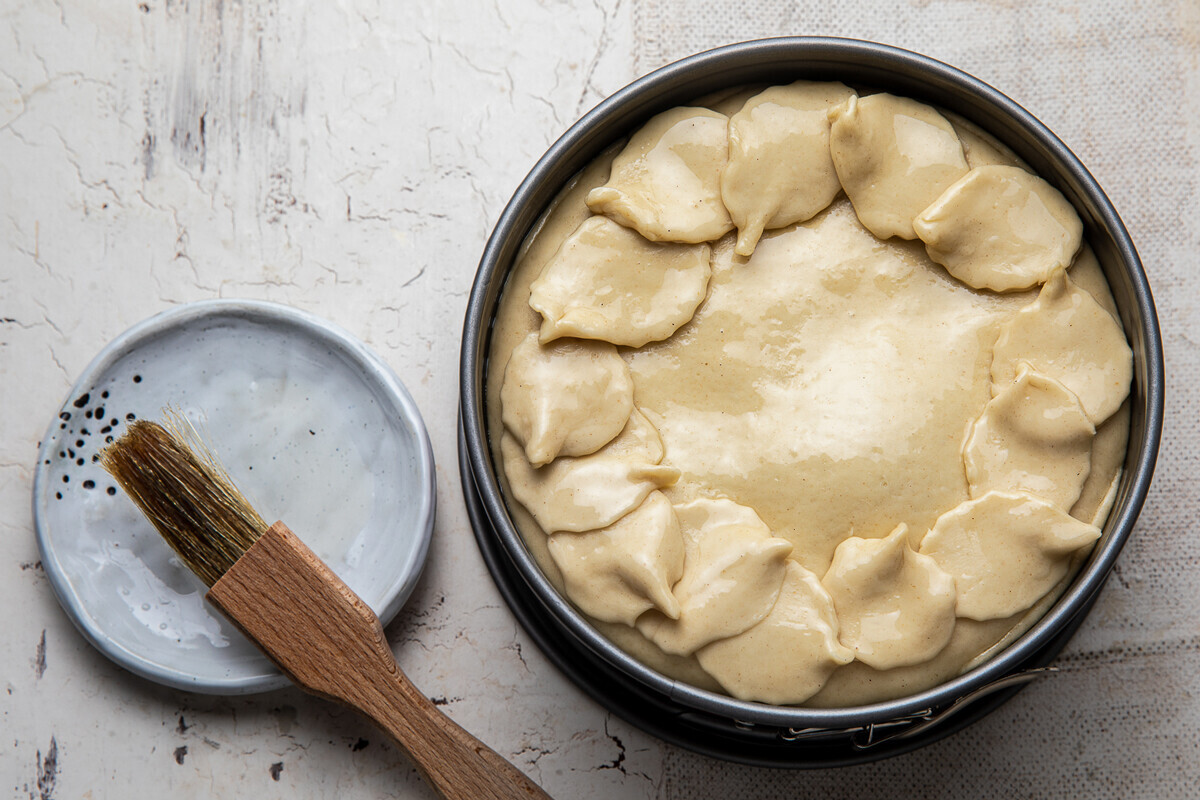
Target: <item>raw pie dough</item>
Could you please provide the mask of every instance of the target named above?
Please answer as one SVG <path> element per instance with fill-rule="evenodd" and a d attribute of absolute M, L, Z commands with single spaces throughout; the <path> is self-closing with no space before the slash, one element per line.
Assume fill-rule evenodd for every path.
<path fill-rule="evenodd" d="M 1091 469 L 1091 453 L 1095 429 L 1076 396 L 1059 382 L 1035 372 L 1023 363 L 1014 383 L 1004 388 L 988 403 L 979 419 L 973 425 L 964 446 L 964 462 L 972 498 L 993 490 L 1022 491 L 1039 496 L 1060 508 L 1070 509 L 1078 499 Z"/>
<path fill-rule="evenodd" d="M 1042 179 L 1018 167 L 992 165 L 973 169 L 943 192 L 939 198 L 913 219 L 913 228 L 925 245 L 931 259 L 947 268 L 950 273 L 972 287 L 1002 292 L 1025 289 L 1047 281 L 1056 270 L 1069 268 L 1082 242 L 1082 224 L 1077 214 L 1061 194 Z"/>
<path fill-rule="evenodd" d="M 547 347 L 539 346 L 537 334 L 530 334 L 512 353 L 507 365 L 501 399 L 504 411 L 504 424 L 524 446 L 527 459 L 533 467 L 542 467 L 560 455 L 575 456 L 588 455 L 614 439 L 625 427 L 633 408 L 633 384 L 628 368 L 613 345 L 605 342 L 570 339 L 559 340 Z"/>
<path fill-rule="evenodd" d="M 787 86 L 770 88 L 750 99 L 730 119 L 728 129 L 729 161 L 721 177 L 721 197 L 738 230 L 737 255 L 751 256 L 764 230 L 780 228 L 809 219 L 827 207 L 841 190 L 829 147 L 829 108 L 852 97 L 854 92 L 841 84 L 800 81 Z"/>
<path fill-rule="evenodd" d="M 934 109 L 909 99 L 884 94 L 852 98 L 830 110 L 832 159 L 842 186 L 853 205 L 863 225 L 880 239 L 896 236 L 906 239 L 915 239 L 914 218 L 956 181 L 967 173 L 968 165 L 959 139 L 950 123 Z"/>
<path fill-rule="evenodd" d="M 681 605 L 671 589 L 684 573 L 684 543 L 674 509 L 664 494 L 654 490 L 639 507 L 606 528 L 584 533 L 561 533 L 552 535 L 548 542 L 550 554 L 561 572 L 570 598 L 586 613 L 600 620 L 632 625 L 643 612 L 655 607 L 670 620 L 679 619 Z"/>
<path fill-rule="evenodd" d="M 734 227 L 730 215 L 721 201 L 720 180 L 728 158 L 727 116 L 704 108 L 676 108 L 656 116 L 637 133 L 614 163 L 608 183 L 591 191 L 586 199 L 589 208 L 635 230 L 648 240 L 690 243 L 701 243 L 717 239 Z"/>
<path fill-rule="evenodd" d="M 930 557 L 953 577 L 957 590 L 957 612 L 959 616 L 982 621 L 1010 616 L 1027 609 L 1058 583 L 1067 572 L 1071 555 L 1100 537 L 1101 530 L 1077 519 L 1051 504 L 1028 494 L 993 491 L 978 499 L 965 502 L 942 516 L 922 541 L 921 554 Z"/>
<path fill-rule="evenodd" d="M 640 412 L 634 411 L 619 437 L 595 453 L 577 458 L 563 457 L 543 467 L 535 468 L 525 459 L 523 450 L 512 435 L 506 433 L 501 443 L 506 474 L 513 493 L 547 533 L 562 531 L 584 532 L 608 526 L 639 506 L 653 490 L 674 484 L 679 475 L 678 469 L 660 464 L 665 452 L 657 432 Z"/>
<path fill-rule="evenodd" d="M 1132 356 L 1119 323 L 1088 293 L 1075 284 L 1064 270 L 1058 270 L 1043 287 L 1035 300 L 1007 322 L 994 348 L 992 380 L 999 387 L 1015 380 L 1022 363 L 1060 382 L 1075 394 L 1090 419 L 1098 425 L 1114 414 L 1127 397 L 1132 377 Z"/>
<path fill-rule="evenodd" d="M 529 305 L 544 316 L 539 339 L 544 343 L 566 336 L 607 341 L 617 345 L 641 346 L 649 342 L 667 338 L 692 317 L 705 295 L 709 274 L 709 245 L 656 244 L 604 217 L 596 216 L 585 221 L 565 243 L 531 288 Z"/>
<path fill-rule="evenodd" d="M 880 94 L 860 97 L 842 84 L 805 82 L 742 93 L 664 112 L 584 171 L 560 196 L 528 244 L 497 310 L 487 378 L 488 424 L 514 519 L 548 577 L 622 647 L 665 674 L 747 700 L 781 704 L 852 705 L 920 691 L 952 676 L 1037 621 L 1096 538 L 1115 494 L 1127 437 L 1132 358 L 1101 272 L 1067 200 L 974 126 L 909 99 Z"/>
<path fill-rule="evenodd" d="M 955 623 L 956 593 L 954 579 L 942 569 L 934 559 L 917 553 L 910 547 L 908 525 L 902 524 L 884 539 L 848 538 L 837 547 L 832 565 L 822 581 L 832 596 L 841 630 L 840 640 L 865 664 L 880 670 L 921 663 L 935 657 L 949 642 Z"/>
<path fill-rule="evenodd" d="M 770 531 L 753 510 L 727 500 L 697 500 L 676 508 L 685 540 L 684 573 L 674 588 L 680 607 L 678 619 L 671 619 L 651 613 L 639 620 L 637 628 L 667 654 L 689 655 L 706 644 L 738 634 L 759 622 L 770 612 L 779 594 L 792 545 L 785 540 L 772 537 Z"/>

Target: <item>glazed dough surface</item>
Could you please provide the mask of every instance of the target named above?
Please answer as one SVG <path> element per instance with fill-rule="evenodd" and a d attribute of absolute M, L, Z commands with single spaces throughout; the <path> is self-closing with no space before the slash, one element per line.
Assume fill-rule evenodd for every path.
<path fill-rule="evenodd" d="M 737 254 L 751 256 L 764 229 L 774 229 L 807 220 L 828 206 L 841 189 L 830 153 L 828 109 L 854 95 L 844 84 L 800 81 L 787 86 L 769 88 L 749 99 L 729 121 L 729 161 L 721 177 L 722 199 L 738 229 Z"/>
<path fill-rule="evenodd" d="M 1091 455 L 1095 429 L 1076 396 L 1060 383 L 1034 372 L 1023 364 L 1014 383 L 1001 389 L 985 408 L 982 416 L 975 422 L 964 445 L 964 461 L 972 498 L 978 497 L 992 490 L 1022 491 L 1036 495 L 1064 510 L 1070 509 L 1078 499 L 1091 469 Z"/>
<path fill-rule="evenodd" d="M 836 608 L 841 640 L 863 663 L 880 670 L 923 663 L 937 655 L 949 642 L 955 626 L 956 589 L 953 578 L 941 569 L 932 558 L 919 554 L 910 546 L 908 527 L 902 524 L 883 539 L 848 538 L 839 545 L 829 571 L 822 581 L 829 591 Z"/>
<path fill-rule="evenodd" d="M 685 544 L 684 572 L 674 590 L 680 606 L 678 620 L 650 612 L 637 622 L 638 629 L 665 652 L 676 655 L 690 655 L 705 644 L 739 634 L 761 621 L 772 609 L 782 587 L 791 546 L 788 542 L 771 536 L 771 532 L 753 510 L 727 500 L 697 500 L 676 508 Z"/>
<path fill-rule="evenodd" d="M 819 690 L 836 668 L 852 662 L 854 653 L 838 641 L 838 621 L 828 592 L 816 576 L 793 561 L 788 561 L 779 595 L 769 614 L 759 623 L 740 634 L 710 644 L 698 650 L 696 657 L 703 669 L 718 680 L 726 691 L 737 698 L 780 704 L 803 702 Z"/>
<path fill-rule="evenodd" d="M 527 462 L 521 447 L 511 434 L 505 433 L 501 443 L 506 474 L 514 495 L 534 516 L 546 533 L 561 531 L 583 532 L 607 527 L 640 505 L 653 490 L 673 484 L 680 474 L 676 468 L 660 464 L 664 452 L 661 439 L 642 414 L 635 411 L 619 436 L 597 452 L 581 457 L 563 457 L 543 467 L 535 468 Z"/>
<path fill-rule="evenodd" d="M 667 338 L 689 320 L 704 297 L 709 277 L 709 245 L 656 244 L 604 217 L 598 216 L 586 220 L 566 241 L 531 288 L 529 304 L 543 316 L 539 339 L 544 343 L 566 336 L 606 341 L 618 345 L 640 346 L 650 341 Z"/>
<path fill-rule="evenodd" d="M 884 537 L 902 522 L 923 533 L 941 512 L 968 497 L 960 451 L 966 426 L 989 399 L 990 347 L 1003 321 L 1029 298 L 979 296 L 929 263 L 916 243 L 880 242 L 860 225 L 852 207 L 842 199 L 812 221 L 765 236 L 749 261 L 735 257 L 727 239 L 715 248 L 710 293 L 691 323 L 672 338 L 626 354 L 635 382 L 635 400 L 667 442 L 671 463 L 684 473 L 673 495 L 681 500 L 718 490 L 755 510 L 777 535 L 794 542 L 796 561 L 823 576 L 837 546 L 853 530 L 860 537 Z"/>
<path fill-rule="evenodd" d="M 551 535 L 548 542 L 550 554 L 561 572 L 570 597 L 584 612 L 603 621 L 632 625 L 641 614 L 654 607 L 668 618 L 677 619 L 680 613 L 679 603 L 671 589 L 683 574 L 684 544 L 675 513 L 670 503 L 661 492 L 653 491 L 639 507 L 606 528 L 580 533 L 559 533 Z"/>
<path fill-rule="evenodd" d="M 590 191 L 586 201 L 590 208 L 636 230 L 648 240 L 690 243 L 707 242 L 720 237 L 734 226 L 729 213 L 721 201 L 720 180 L 728 158 L 727 117 L 708 108 L 675 108 L 654 117 L 637 133 L 613 163 L 611 177 L 605 185 Z"/>
<path fill-rule="evenodd" d="M 832 157 L 841 185 L 852 202 L 863 225 L 881 239 L 897 236 L 906 239 L 916 239 L 913 220 L 948 187 L 967 173 L 968 167 L 961 143 L 950 122 L 933 108 L 909 99 L 886 94 L 877 94 L 864 97 L 853 97 L 830 111 Z"/>
<path fill-rule="evenodd" d="M 617 436 L 624 428 L 633 409 L 633 384 L 627 367 L 612 344 L 577 339 L 561 340 L 548 347 L 540 346 L 537 335 L 531 333 L 513 352 L 507 365 L 501 399 L 504 412 L 504 424 L 520 441 L 532 466 L 541 467 L 561 455 L 580 456 L 594 452 Z"/>
<path fill-rule="evenodd" d="M 914 230 L 868 230 L 874 212 L 908 225 L 971 168 L 1021 165 L 988 135 L 904 98 L 853 97 L 832 118 L 831 157 L 838 161 L 838 122 L 853 123 L 840 144 L 882 141 L 888 146 L 838 174 L 846 192 L 806 221 L 782 224 L 770 171 L 755 167 L 766 184 L 761 204 L 746 204 L 766 228 L 749 257 L 739 256 L 735 232 L 694 246 L 707 249 L 703 293 L 672 310 L 667 333 L 621 341 L 621 331 L 640 328 L 640 312 L 610 313 L 605 335 L 548 330 L 544 285 L 585 231 L 602 229 L 627 238 L 632 249 L 658 246 L 625 225 L 601 217 L 603 191 L 631 179 L 630 164 L 671 138 L 675 123 L 718 118 L 691 110 L 662 120 L 594 162 L 561 195 L 523 251 L 497 311 L 487 375 L 488 426 L 513 517 L 546 575 L 618 645 L 665 675 L 744 699 L 829 707 L 874 702 L 933 687 L 1004 647 L 1048 609 L 1098 532 L 1115 495 L 1128 431 L 1129 354 L 1100 268 L 1086 243 L 1066 271 L 1054 268 L 1043 288 L 1002 292 L 975 288 L 933 261 Z M 540 329 L 542 349 L 562 337 L 588 336 L 614 342 L 632 377 L 634 410 L 622 435 L 592 454 L 536 466 L 501 422 L 501 389 L 510 355 Z M 574 258 L 555 302 L 611 309 L 605 285 L 628 310 L 658 285 L 637 273 L 647 261 L 626 262 L 627 276 L 603 259 Z M 723 114 L 747 119 L 777 93 L 755 89 L 713 99 Z M 681 194 L 640 182 L 646 207 L 678 204 Z M 975 531 L 998 529 L 1024 519 L 1013 534 L 977 548 Z"/>
<path fill-rule="evenodd" d="M 1098 425 L 1115 413 L 1128 395 L 1132 377 L 1132 353 L 1116 320 L 1086 291 L 1080 288 L 1063 270 L 1058 270 L 1042 287 L 1037 299 L 1006 323 L 995 346 L 991 378 L 1000 387 L 1015 380 L 1021 364 L 1026 363 L 1039 372 L 1059 381 L 1075 394 L 1091 420 Z"/>
<path fill-rule="evenodd" d="M 920 550 L 954 578 L 957 590 L 957 612 L 959 616 L 982 621 L 1007 617 L 1029 608 L 1065 576 L 1073 553 L 1100 538 L 1100 530 L 1029 494 L 992 491 L 975 500 L 968 501 L 943 515 L 924 538 Z"/>
<path fill-rule="evenodd" d="M 950 273 L 972 287 L 1000 291 L 1022 290 L 1046 282 L 1056 270 L 1069 268 L 1082 240 L 1082 224 L 1074 209 L 1059 192 L 1042 179 L 1018 167 L 993 165 L 971 169 L 913 220 L 914 231 L 924 241 L 931 259 L 945 266 Z"/>

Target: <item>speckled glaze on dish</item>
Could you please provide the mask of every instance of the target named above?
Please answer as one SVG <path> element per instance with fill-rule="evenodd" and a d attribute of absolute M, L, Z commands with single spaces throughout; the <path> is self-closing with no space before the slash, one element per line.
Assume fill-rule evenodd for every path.
<path fill-rule="evenodd" d="M 474 483 L 502 549 L 553 618 L 597 657 L 668 698 L 682 711 L 700 711 L 739 721 L 791 730 L 815 728 L 833 731 L 889 721 L 941 707 L 1016 672 L 1066 628 L 1098 590 L 1130 532 L 1148 488 L 1161 432 L 1163 388 L 1161 342 L 1149 288 L 1129 236 L 1106 196 L 1075 156 L 1030 114 L 994 89 L 944 64 L 897 49 L 864 42 L 824 39 L 777 39 L 731 46 L 682 60 L 636 82 L 598 106 L 555 143 L 522 184 L 499 221 L 483 257 L 469 308 L 464 333 L 462 372 L 462 413 L 465 445 Z M 989 662 L 936 688 L 893 701 L 852 708 L 800 709 L 741 702 L 665 678 L 616 649 L 558 595 L 537 567 L 510 519 L 488 450 L 483 409 L 483 380 L 490 322 L 506 278 L 528 234 L 560 188 L 601 150 L 662 110 L 715 91 L 748 84 L 779 84 L 798 79 L 830 80 L 902 94 L 944 108 L 987 130 L 1061 191 L 1078 211 L 1113 293 L 1135 359 L 1130 442 L 1122 481 L 1100 542 L 1072 585 L 1041 621 Z"/>
<path fill-rule="evenodd" d="M 173 687 L 206 693 L 241 694 L 283 687 L 288 680 L 203 599 L 205 586 L 181 563 L 94 458 L 134 418 L 157 418 L 165 405 L 178 408 L 204 432 L 235 481 L 266 519 L 286 518 L 304 540 L 387 623 L 400 608 L 420 576 L 432 530 L 435 500 L 432 450 L 418 410 L 402 384 L 378 356 L 339 327 L 293 308 L 264 302 L 216 300 L 180 306 L 138 324 L 110 343 L 83 372 L 42 441 L 34 484 L 33 508 L 41 559 L 60 602 L 78 628 L 103 653 L 135 673 Z"/>

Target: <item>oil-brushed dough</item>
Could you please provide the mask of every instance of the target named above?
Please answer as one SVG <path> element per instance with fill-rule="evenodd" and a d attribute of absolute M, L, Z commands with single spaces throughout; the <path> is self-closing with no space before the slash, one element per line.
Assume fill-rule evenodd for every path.
<path fill-rule="evenodd" d="M 654 241 L 697 243 L 715 240 L 733 228 L 733 223 L 721 200 L 720 177 L 728 158 L 727 117 L 707 108 L 679 107 L 657 115 L 635 134 L 613 163 L 609 182 L 587 194 L 587 204 L 593 212 L 609 216 Z"/>
<path fill-rule="evenodd" d="M 673 589 L 680 606 L 679 618 L 674 620 L 652 610 L 638 619 L 637 628 L 665 652 L 677 655 L 689 655 L 706 644 L 741 633 L 759 622 L 769 613 L 779 594 L 792 546 L 788 541 L 772 537 L 769 529 L 753 510 L 730 501 L 701 499 L 675 507 L 685 542 L 684 574 Z"/>
<path fill-rule="evenodd" d="M 945 571 L 954 577 L 958 598 L 956 611 L 959 616 L 981 621 L 1007 617 L 1030 608 L 1063 578 L 1068 569 L 1072 554 L 1099 538 L 1101 531 L 1094 526 L 1075 519 L 1060 509 L 1032 495 L 994 491 L 964 503 L 942 515 L 922 541 L 919 552 L 932 558 Z"/>
<path fill-rule="evenodd" d="M 581 224 L 566 240 L 530 287 L 529 305 L 543 316 L 539 339 L 544 343 L 566 336 L 601 340 L 636 347 L 669 337 L 691 318 L 706 294 L 710 274 L 709 245 L 657 244 L 603 216 L 593 216 Z"/>
<path fill-rule="evenodd" d="M 563 576 L 566 593 L 573 603 L 586 613 L 600 620 L 631 625 L 645 611 L 655 607 L 668 618 L 677 619 L 681 609 L 670 588 L 682 575 L 684 563 L 684 545 L 673 506 L 662 492 L 653 491 L 639 507 L 608 527 L 584 533 L 557 533 L 550 536 L 548 542 L 549 552 Z"/>
<path fill-rule="evenodd" d="M 822 581 L 832 597 L 840 629 L 840 641 L 854 652 L 857 659 L 877 670 L 914 665 L 931 659 L 947 645 L 954 630 L 956 597 L 954 579 L 940 568 L 933 559 L 915 552 L 908 543 L 908 525 L 901 524 L 884 539 L 848 538 L 837 547 L 831 566 Z"/>
<path fill-rule="evenodd" d="M 1002 292 L 1025 289 L 1044 282 L 1058 269 L 1069 267 L 1082 242 L 1082 223 L 1074 209 L 1061 194 L 1045 180 L 1017 167 L 995 165 L 975 168 L 948 188 L 913 220 L 913 228 L 925 245 L 930 258 L 968 286 Z"/>
<path fill-rule="evenodd" d="M 949 186 L 967 173 L 968 168 L 962 147 L 952 125 L 933 108 L 910 99 L 886 94 L 877 94 L 852 98 L 830 110 L 831 128 L 831 154 L 840 182 L 863 225 L 882 240 L 896 235 L 907 240 L 917 238 L 912 221 Z"/>
<path fill-rule="evenodd" d="M 801 703 L 820 690 L 835 669 L 853 660 L 853 653 L 838 641 L 838 622 L 829 594 L 815 575 L 794 561 L 788 561 L 782 587 L 773 607 L 764 619 L 743 633 L 707 645 L 696 652 L 696 657 L 706 672 L 715 678 L 730 695 L 742 700 L 779 704 Z"/>
<path fill-rule="evenodd" d="M 1076 396 L 1058 381 L 1039 374 L 1022 363 L 1014 383 L 1003 389 L 987 404 L 981 417 L 974 423 L 964 446 L 964 461 L 971 497 L 978 497 L 991 490 L 1020 491 L 1035 495 L 1067 511 L 1078 499 L 1091 469 L 1092 442 L 1096 431 Z"/>
<path fill-rule="evenodd" d="M 669 206 L 676 206 L 683 183 L 709 187 L 720 155 L 720 118 L 685 110 L 674 117 L 692 126 L 645 137 L 653 158 L 616 142 L 563 188 L 517 260 L 494 319 L 487 369 L 487 420 L 492 454 L 503 467 L 513 518 L 548 579 L 576 603 L 604 636 L 645 665 L 687 685 L 759 701 L 842 708 L 907 696 L 951 680 L 1016 638 L 1056 601 L 1098 530 L 1068 518 L 1054 503 L 1067 503 L 1080 477 L 1076 441 L 1088 428 L 1065 396 L 1075 395 L 1096 432 L 1090 443 L 1090 472 L 1071 508 L 1078 520 L 1101 526 L 1119 490 L 1131 401 L 1099 420 L 1127 392 L 1129 356 L 1103 270 L 1085 243 L 1066 275 L 1055 269 L 1041 291 L 980 291 L 931 260 L 928 243 L 863 227 L 881 220 L 912 239 L 911 223 L 971 169 L 997 164 L 1029 169 L 992 137 L 950 114 L 888 96 L 862 98 L 828 110 L 830 162 L 845 191 L 810 219 L 783 226 L 785 207 L 809 189 L 830 188 L 821 177 L 784 199 L 771 195 L 794 166 L 792 153 L 745 147 L 751 135 L 779 133 L 759 118 L 794 86 L 765 91 L 758 85 L 693 103 L 738 117 L 724 177 L 744 245 L 757 238 L 751 257 L 740 256 L 733 231 L 708 244 L 652 244 Z M 504 435 L 503 372 L 514 349 L 539 331 L 542 344 L 574 338 L 611 342 L 629 369 L 637 396 L 626 431 L 594 453 L 577 457 L 562 449 L 550 464 L 535 470 L 517 437 Z M 864 563 L 842 582 L 873 573 L 882 581 L 853 590 L 845 640 L 837 609 L 818 586 L 847 535 L 859 537 Z M 648 215 L 642 236 L 619 211 L 589 220 L 588 193 L 627 186 Z M 661 508 L 664 496 L 674 507 L 684 554 L 682 568 Z M 709 144 L 672 150 L 668 142 L 701 127 L 714 134 Z M 957 253 L 980 229 L 929 242 Z M 906 570 L 937 559 L 944 561 L 940 587 L 932 569 L 906 581 Z M 843 155 L 853 146 L 863 164 L 837 164 L 838 129 Z M 659 162 L 668 172 L 642 180 L 635 170 Z M 910 601 L 917 618 L 889 620 L 891 601 L 908 616 Z M 1024 442 L 1041 438 L 1052 448 L 1036 454 Z M 921 555 L 910 547 L 935 526 Z M 1045 378 L 1017 378 L 1023 363 Z M 921 662 L 908 664 L 921 647 L 936 654 Z M 909 546 L 901 547 L 900 522 L 909 525 Z M 972 547 L 983 553 L 981 564 L 966 563 Z M 575 533 L 553 528 L 574 519 Z"/>
<path fill-rule="evenodd" d="M 576 458 L 562 457 L 541 468 L 534 468 L 525 457 L 524 450 L 512 435 L 506 432 L 501 442 L 503 466 L 514 496 L 528 510 L 547 533 L 563 531 L 582 532 L 607 527 L 641 504 L 652 491 L 672 484 L 678 479 L 679 470 L 662 464 L 663 446 L 658 433 L 645 417 L 635 409 L 623 431 L 617 438 L 596 453 Z"/>
<path fill-rule="evenodd" d="M 504 426 L 523 444 L 527 460 L 535 467 L 544 466 L 560 455 L 581 456 L 594 452 L 617 436 L 625 426 L 633 407 L 633 383 L 627 366 L 613 345 L 605 342 L 563 338 L 547 345 L 539 344 L 537 333 L 530 333 L 513 351 L 506 368 L 501 394 Z"/>
<path fill-rule="evenodd" d="M 729 120 L 729 162 L 721 178 L 721 196 L 738 230 L 737 255 L 751 256 L 764 229 L 774 229 L 807 220 L 828 206 L 841 189 L 829 149 L 829 108 L 847 100 L 854 92 L 842 84 L 799 81 L 786 86 L 772 87 L 753 97 Z"/>
<path fill-rule="evenodd" d="M 1128 394 L 1132 377 L 1132 354 L 1120 325 L 1090 294 L 1076 286 L 1063 270 L 1058 270 L 1044 285 L 1035 301 L 1018 312 L 1004 325 L 995 346 L 991 373 L 995 391 L 1016 380 L 1019 365 L 1024 362 L 1036 371 L 1060 382 L 1076 395 L 1092 423 L 1097 426 L 1114 413 Z"/>

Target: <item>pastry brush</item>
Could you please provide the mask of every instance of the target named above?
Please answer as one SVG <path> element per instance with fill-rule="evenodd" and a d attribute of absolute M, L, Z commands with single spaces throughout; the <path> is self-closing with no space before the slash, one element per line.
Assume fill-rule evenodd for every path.
<path fill-rule="evenodd" d="M 376 614 L 281 521 L 269 526 L 234 486 L 226 471 L 185 419 L 176 414 L 164 425 L 140 419 L 102 453 L 101 461 L 186 565 L 210 587 L 206 597 L 302 690 L 341 703 L 364 714 L 386 732 L 410 758 L 433 789 L 446 800 L 550 798 L 519 770 L 447 717 L 407 679 L 397 665 Z"/>

